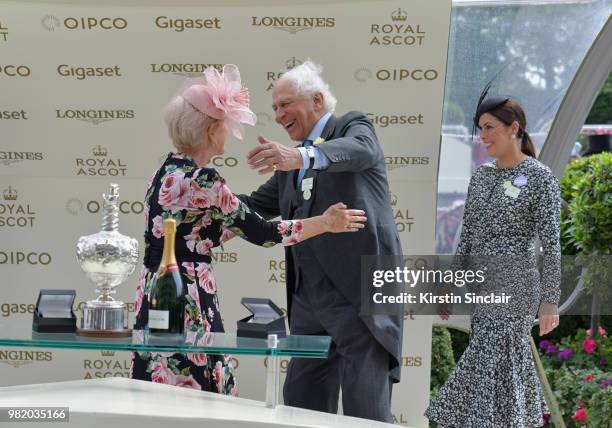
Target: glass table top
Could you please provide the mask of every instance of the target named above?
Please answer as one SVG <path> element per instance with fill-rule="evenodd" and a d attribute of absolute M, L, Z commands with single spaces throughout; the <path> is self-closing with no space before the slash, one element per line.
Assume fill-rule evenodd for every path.
<path fill-rule="evenodd" d="M 187 332 L 181 337 L 166 337 L 149 334 L 142 330 L 132 330 L 132 337 L 98 337 L 80 336 L 73 333 L 39 333 L 31 330 L 31 326 L 17 327 L 0 323 L 0 346 L 17 347 L 34 347 L 80 349 L 93 349 L 135 351 L 153 351 L 166 352 L 193 353 L 258 355 L 307 357 L 314 358 L 327 358 L 331 342 L 330 336 L 308 336 L 292 335 L 278 339 L 277 348 L 269 348 L 267 339 L 239 337 L 232 333 L 217 333 Z"/>

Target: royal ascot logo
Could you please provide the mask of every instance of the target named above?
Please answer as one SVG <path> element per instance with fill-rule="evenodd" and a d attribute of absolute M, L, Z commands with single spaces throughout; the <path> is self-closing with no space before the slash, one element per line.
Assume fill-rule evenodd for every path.
<path fill-rule="evenodd" d="M 121 358 L 115 358 L 115 351 L 104 351 L 100 352 L 102 358 L 96 359 L 83 359 L 83 366 L 84 372 L 83 379 L 103 378 L 114 377 L 129 377 L 129 374 L 131 362 L 129 359 Z"/>
<path fill-rule="evenodd" d="M 88 66 L 73 66 L 66 64 L 59 64 L 56 69 L 59 76 L 74 78 L 77 80 L 84 80 L 90 78 L 95 78 L 118 77 L 122 77 L 120 67 L 116 65 L 112 66 L 104 66 L 100 67 Z"/>
<path fill-rule="evenodd" d="M 0 265 L 22 265 L 47 266 L 52 262 L 52 258 L 49 252 L 29 252 L 4 250 L 0 250 Z"/>
<path fill-rule="evenodd" d="M 173 74 L 178 76 L 192 78 L 201 76 L 205 69 L 212 66 L 221 72 L 224 64 L 214 63 L 152 63 L 151 66 L 150 72 L 153 73 Z"/>
<path fill-rule="evenodd" d="M 7 227 L 12 228 L 16 227 L 21 228 L 31 228 L 34 226 L 35 214 L 29 203 L 23 203 L 18 201 L 18 193 L 16 189 L 9 185 L 3 192 L 2 197 L 2 201 L 0 204 L 0 228 Z"/>
<path fill-rule="evenodd" d="M 71 215 L 76 216 L 81 214 L 96 215 L 100 214 L 102 207 L 102 202 L 95 200 L 84 200 L 76 197 L 68 200 L 65 205 L 66 211 Z M 118 208 L 121 214 L 130 215 L 142 215 L 144 208 L 144 203 L 141 201 L 137 201 L 121 200 L 118 205 Z"/>
<path fill-rule="evenodd" d="M 407 415 L 403 413 L 399 413 L 399 414 L 392 413 L 393 421 L 394 424 L 397 425 L 408 425 Z"/>
<path fill-rule="evenodd" d="M 216 252 L 211 252 L 212 263 L 214 264 L 225 263 L 237 263 L 238 261 L 238 253 L 236 252 L 224 252 L 214 251 Z"/>
<path fill-rule="evenodd" d="M 7 166 L 11 164 L 26 161 L 32 161 L 43 160 L 43 153 L 39 152 L 27 152 L 5 151 L 0 151 L 0 164 Z"/>
<path fill-rule="evenodd" d="M 266 126 L 272 123 L 273 119 L 271 115 L 266 112 L 260 112 L 256 113 L 257 120 L 256 122 L 256 126 Z"/>
<path fill-rule="evenodd" d="M 36 362 L 49 362 L 53 361 L 53 353 L 49 351 L 30 351 L 22 350 L 0 349 L 0 362 L 11 366 L 18 369 L 19 367 Z"/>
<path fill-rule="evenodd" d="M 407 12 L 399 7 L 390 14 L 390 22 L 381 24 L 375 23 L 370 25 L 370 36 L 369 45 L 378 46 L 422 46 L 426 36 L 426 32 L 422 29 L 421 24 L 409 22 Z"/>
<path fill-rule="evenodd" d="M 194 19 L 190 18 L 170 18 L 166 16 L 157 16 L 154 21 L 156 29 L 169 30 L 177 32 L 183 32 L 186 30 L 216 30 L 221 29 L 221 21 L 219 17 L 207 18 L 206 19 L 198 18 Z"/>
<path fill-rule="evenodd" d="M 301 31 L 314 29 L 329 28 L 335 27 L 335 17 L 292 17 L 266 16 L 262 17 L 256 16 L 251 16 L 251 27 L 262 27 L 275 29 L 285 31 L 291 34 L 295 34 Z"/>
<path fill-rule="evenodd" d="M 266 91 L 270 91 L 272 88 L 275 81 L 281 77 L 283 73 L 303 63 L 303 60 L 297 59 L 295 56 L 285 60 L 284 67 L 283 66 L 284 71 L 279 72 L 271 71 L 266 72 L 266 80 L 267 84 Z"/>
<path fill-rule="evenodd" d="M 414 218 L 409 215 L 409 209 L 404 207 L 399 203 L 397 195 L 390 193 L 390 203 L 392 210 L 397 231 L 400 233 L 405 232 L 411 233 L 415 224 Z"/>
<path fill-rule="evenodd" d="M 365 83 L 371 80 L 385 81 L 395 81 L 424 82 L 437 80 L 439 76 L 438 70 L 430 69 L 416 68 L 412 69 L 398 68 L 390 68 L 392 69 L 382 68 L 377 70 L 373 70 L 366 67 L 362 67 L 357 69 L 356 69 L 353 75 L 356 80 L 361 83 Z"/>
<path fill-rule="evenodd" d="M 6 27 L 4 26 L 2 21 L 0 21 L 0 42 L 8 42 L 8 27 Z"/>
<path fill-rule="evenodd" d="M 367 116 L 373 124 L 381 128 L 385 128 L 389 126 L 404 125 L 420 125 L 424 124 L 423 118 L 423 114 L 409 115 L 391 115 L 371 113 L 367 113 Z"/>
<path fill-rule="evenodd" d="M 10 110 L 0 111 L 0 120 L 26 120 L 30 119 L 25 115 L 27 114 L 23 109 L 21 110 L 16 110 L 12 111 Z"/>
<path fill-rule="evenodd" d="M 274 285 L 279 284 L 284 285 L 286 282 L 286 262 L 284 258 L 282 259 L 272 259 L 268 260 L 268 264 L 267 268 L 269 273 L 267 283 Z"/>
<path fill-rule="evenodd" d="M 112 109 L 108 110 L 94 109 L 82 109 L 78 110 L 74 109 L 56 109 L 56 119 L 63 119 L 84 121 L 95 125 L 114 120 L 127 120 L 134 119 L 136 113 L 131 109 Z"/>
<path fill-rule="evenodd" d="M 30 67 L 26 65 L 20 65 L 7 64 L 3 65 L 0 65 L 0 77 L 17 78 L 26 78 L 30 77 L 32 73 Z"/>
<path fill-rule="evenodd" d="M 430 164 L 430 158 L 427 156 L 385 156 L 385 163 L 389 171 L 391 171 L 400 168 L 414 166 L 426 166 Z"/>
<path fill-rule="evenodd" d="M 99 145 L 93 148 L 91 152 L 93 156 L 85 158 L 76 158 L 76 176 L 101 176 L 124 177 L 127 175 L 128 167 L 126 163 L 119 158 L 113 158 L 108 156 L 108 149 L 100 145 Z"/>
<path fill-rule="evenodd" d="M 112 30 L 123 30 L 127 28 L 128 23 L 126 18 L 118 17 L 67 17 L 62 19 L 52 15 L 45 15 L 41 20 L 41 24 L 44 29 L 51 32 L 59 29 L 72 30 L 77 30 L 94 31 L 101 30 L 105 31 Z"/>

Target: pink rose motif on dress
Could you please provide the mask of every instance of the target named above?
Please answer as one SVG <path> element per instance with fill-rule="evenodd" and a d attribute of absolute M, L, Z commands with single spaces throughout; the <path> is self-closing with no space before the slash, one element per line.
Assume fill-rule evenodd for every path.
<path fill-rule="evenodd" d="M 194 262 L 183 262 L 182 265 L 185 269 L 186 270 L 186 274 L 190 276 L 195 276 L 196 274 L 194 264 Z"/>
<path fill-rule="evenodd" d="M 161 358 L 160 361 L 156 362 L 154 366 L 153 365 L 153 370 L 151 374 L 151 378 L 152 382 L 158 383 L 169 384 L 173 384 L 174 379 L 174 375 L 171 370 L 167 367 L 167 363 L 165 358 Z"/>
<path fill-rule="evenodd" d="M 135 310 L 136 314 L 139 314 L 144 296 L 145 284 L 146 276 L 148 269 L 143 266 L 140 273 L 136 292 L 135 305 Z"/>
<path fill-rule="evenodd" d="M 213 248 L 213 243 L 210 239 L 206 238 L 207 239 L 202 240 L 196 244 L 195 249 L 198 254 L 205 255 L 209 254 L 210 249 Z"/>
<path fill-rule="evenodd" d="M 148 226 L 149 216 L 150 208 L 148 204 L 149 203 L 145 204 L 144 211 L 143 209 L 144 214 L 145 224 L 145 228 L 149 227 Z"/>
<path fill-rule="evenodd" d="M 190 295 L 196 303 L 197 305 L 199 302 L 199 297 L 197 285 L 194 283 L 188 283 L 187 285 L 189 297 Z"/>
<path fill-rule="evenodd" d="M 176 375 L 175 378 L 174 385 L 176 386 L 189 388 L 201 390 L 201 387 L 197 382 L 191 375 L 187 376 L 181 375 Z"/>
<path fill-rule="evenodd" d="M 194 181 L 192 181 L 191 185 L 190 208 L 195 208 L 202 209 L 210 207 L 214 205 L 216 201 L 216 194 L 213 189 L 206 188 L 202 187 Z"/>
<path fill-rule="evenodd" d="M 294 220 L 292 221 L 281 221 L 278 226 L 278 231 L 283 237 L 282 241 L 282 245 L 288 246 L 289 245 L 293 245 L 301 241 L 302 234 L 303 230 L 303 222 L 300 220 Z M 290 227 L 291 235 L 287 236 Z"/>
<path fill-rule="evenodd" d="M 152 233 L 155 237 L 159 239 L 163 236 L 163 221 L 162 217 L 159 215 L 153 218 L 153 224 Z"/>
<path fill-rule="evenodd" d="M 216 384 L 218 393 L 223 393 L 223 389 L 224 385 L 225 377 L 224 369 L 222 363 L 219 361 L 217 361 L 215 366 L 213 370 L 213 378 Z"/>
<path fill-rule="evenodd" d="M 209 294 L 214 294 L 216 290 L 216 286 L 213 271 L 211 265 L 204 263 L 198 263 L 196 270 L 199 281 L 199 285 Z"/>
<path fill-rule="evenodd" d="M 240 204 L 238 199 L 225 184 L 222 180 L 218 180 L 213 184 L 213 189 L 217 195 L 217 205 L 221 210 L 225 214 L 229 214 L 236 210 Z"/>
<path fill-rule="evenodd" d="M 282 221 L 278 224 L 277 229 L 277 233 L 278 231 L 279 235 L 284 236 L 287 234 L 289 227 L 291 223 L 288 221 Z"/>
<path fill-rule="evenodd" d="M 159 204 L 166 209 L 169 209 L 173 211 L 177 211 L 187 207 L 189 198 L 189 186 L 190 180 L 185 179 L 183 171 L 177 170 L 166 176 L 162 183 L 159 193 Z"/>
<path fill-rule="evenodd" d="M 226 242 L 235 237 L 235 235 L 232 231 L 228 229 L 223 227 L 222 229 L 222 233 L 220 237 L 220 243 L 222 244 Z"/>

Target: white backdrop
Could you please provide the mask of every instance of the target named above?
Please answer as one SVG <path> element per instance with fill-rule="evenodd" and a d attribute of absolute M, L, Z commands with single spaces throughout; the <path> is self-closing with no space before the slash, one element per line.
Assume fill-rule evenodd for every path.
<path fill-rule="evenodd" d="M 144 182 L 170 147 L 160 113 L 186 77 L 198 76 L 206 65 L 237 64 L 251 93 L 252 106 L 258 117 L 257 127 L 247 129 L 245 142 L 229 141 L 224 155 L 212 161 L 236 193 L 249 192 L 266 180 L 245 166 L 245 153 L 256 144 L 257 134 L 288 143 L 285 132 L 272 120 L 270 85 L 281 70 L 310 58 L 324 65 L 324 76 L 339 100 L 337 114 L 360 109 L 373 120 L 386 156 L 394 212 L 405 254 L 429 254 L 434 252 L 437 171 L 451 0 L 329 1 L 321 5 L 297 1 L 274 1 L 178 3 L 167 1 L 86 1 L 0 1 L 0 220 L 1 322 L 8 325 L 28 323 L 39 288 L 75 288 L 78 302 L 94 298 L 93 287 L 82 274 L 74 256 L 77 238 L 99 231 L 101 196 L 111 182 L 120 183 L 121 206 L 120 231 L 142 241 Z M 247 314 L 238 301 L 243 296 L 269 297 L 285 308 L 283 248 L 263 249 L 235 240 L 217 253 L 215 267 L 226 330 L 235 332 L 235 321 Z M 0 348 L 0 385 L 127 375 L 129 365 L 128 353 Z M 431 318 L 406 316 L 402 383 L 394 388 L 393 411 L 398 424 L 427 426 L 422 414 L 428 402 Z M 264 399 L 264 359 L 239 357 L 238 384 L 242 397 Z M 135 274 L 119 288 L 118 298 L 132 303 L 137 279 Z"/>

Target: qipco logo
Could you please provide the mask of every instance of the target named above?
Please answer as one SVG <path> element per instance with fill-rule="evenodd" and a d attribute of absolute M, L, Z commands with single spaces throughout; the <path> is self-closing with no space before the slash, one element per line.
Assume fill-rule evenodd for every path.
<path fill-rule="evenodd" d="M 144 210 L 144 203 L 140 201 L 121 201 L 118 205 L 119 211 L 123 214 L 142 214 Z M 86 211 L 91 214 L 98 214 L 102 208 L 101 203 L 95 200 L 90 200 L 85 206 Z"/>
<path fill-rule="evenodd" d="M 211 161 L 214 166 L 217 167 L 236 167 L 238 164 L 238 159 L 234 157 L 228 157 L 216 156 L 218 157 L 213 157 Z"/>
<path fill-rule="evenodd" d="M 0 251 L 0 265 L 48 265 L 51 263 L 52 259 L 50 254 L 46 252 L 32 252 L 10 251 Z"/>
<path fill-rule="evenodd" d="M 0 77 L 4 76 L 9 77 L 28 78 L 31 74 L 31 70 L 28 66 L 24 65 L 0 65 Z"/>
<path fill-rule="evenodd" d="M 127 19 L 120 17 L 67 17 L 62 20 L 53 15 L 45 15 L 41 22 L 43 27 L 48 31 L 55 31 L 56 28 L 63 28 L 67 30 L 84 30 L 88 31 L 97 30 L 123 30 L 127 28 L 128 24 Z"/>

